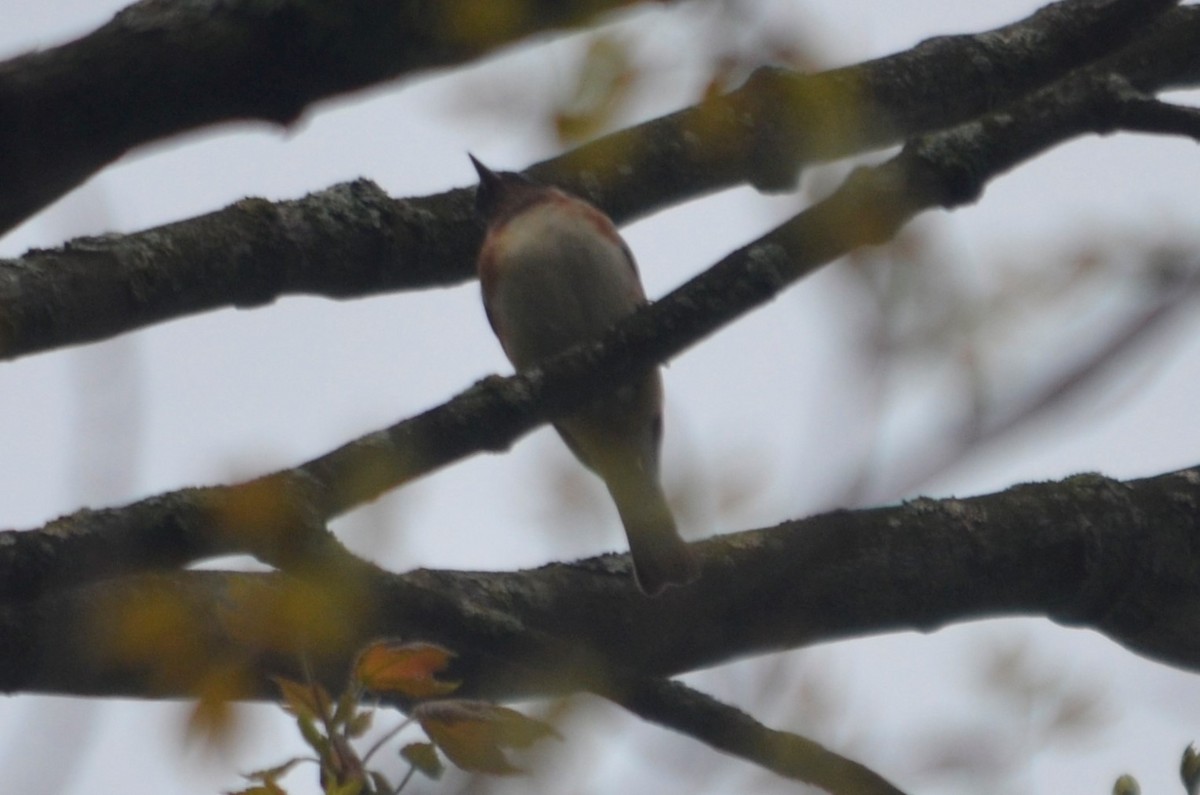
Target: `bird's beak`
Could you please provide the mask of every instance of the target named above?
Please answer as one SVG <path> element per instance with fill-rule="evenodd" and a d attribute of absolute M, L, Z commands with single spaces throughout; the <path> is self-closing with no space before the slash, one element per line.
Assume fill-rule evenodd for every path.
<path fill-rule="evenodd" d="M 499 181 L 498 175 L 483 164 L 470 153 L 468 151 L 468 156 L 479 176 L 482 184 L 489 186 L 496 185 Z"/>

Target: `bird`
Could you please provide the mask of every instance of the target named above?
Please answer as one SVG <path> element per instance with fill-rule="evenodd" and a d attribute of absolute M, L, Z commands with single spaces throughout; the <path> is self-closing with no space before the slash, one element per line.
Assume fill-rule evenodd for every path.
<path fill-rule="evenodd" d="M 468 153 L 479 177 L 475 210 L 487 227 L 477 263 L 486 315 L 508 359 L 519 372 L 580 343 L 596 341 L 615 324 L 647 303 L 634 258 L 609 216 L 586 200 L 512 172 L 494 172 Z M 695 556 L 680 536 L 661 484 L 659 464 L 662 435 L 663 390 L 659 369 L 654 367 L 634 381 L 603 394 L 555 424 L 556 430 L 578 460 L 602 479 L 616 507 L 628 539 L 636 583 L 644 594 L 656 596 L 668 587 L 688 585 L 700 575 Z"/>

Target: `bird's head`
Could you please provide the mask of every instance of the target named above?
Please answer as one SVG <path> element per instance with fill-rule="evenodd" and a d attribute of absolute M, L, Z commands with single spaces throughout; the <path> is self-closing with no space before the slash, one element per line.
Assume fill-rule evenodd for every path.
<path fill-rule="evenodd" d="M 467 153 L 479 176 L 480 180 L 476 193 L 476 212 L 485 222 L 494 223 L 505 220 L 534 204 L 551 199 L 557 192 L 553 189 L 537 183 L 521 174 L 506 171 L 494 172 L 469 153 Z"/>

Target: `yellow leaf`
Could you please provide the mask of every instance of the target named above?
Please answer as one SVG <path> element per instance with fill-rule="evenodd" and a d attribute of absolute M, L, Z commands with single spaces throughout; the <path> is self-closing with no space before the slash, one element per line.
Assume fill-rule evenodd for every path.
<path fill-rule="evenodd" d="M 579 69 L 571 95 L 567 97 L 555 113 L 554 122 L 559 139 L 566 143 L 576 143 L 594 136 L 610 125 L 621 108 L 638 74 L 626 46 L 614 37 L 601 35 L 593 40 Z"/>
<path fill-rule="evenodd" d="M 324 653 L 341 648 L 350 640 L 361 606 L 355 588 L 338 581 L 318 581 L 279 576 L 267 579 L 234 580 L 219 608 L 219 616 L 224 628 L 235 640 L 251 649 L 294 656 L 299 649 L 318 658 Z"/>
<path fill-rule="evenodd" d="M 196 628 L 203 625 L 204 618 L 197 604 L 184 598 L 167 584 L 151 580 L 125 596 L 96 604 L 97 654 L 107 658 L 108 662 L 149 676 L 153 687 L 171 690 L 195 687 L 205 674 L 210 657 Z"/>
<path fill-rule="evenodd" d="M 221 743 L 236 746 L 234 734 L 237 727 L 237 715 L 233 707 L 241 699 L 249 695 L 253 690 L 244 667 L 230 664 L 209 669 L 193 687 L 197 700 L 188 720 L 187 731 L 189 738 L 201 738 L 210 743 Z"/>
<path fill-rule="evenodd" d="M 270 476 L 247 482 L 215 493 L 210 506 L 215 510 L 218 527 L 236 549 L 265 550 L 277 549 L 297 535 L 297 527 L 303 523 L 298 513 L 300 500 L 286 477 Z"/>

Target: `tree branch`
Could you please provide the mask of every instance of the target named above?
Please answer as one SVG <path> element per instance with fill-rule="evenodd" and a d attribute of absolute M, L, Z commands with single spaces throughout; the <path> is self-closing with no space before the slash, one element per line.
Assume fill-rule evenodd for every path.
<path fill-rule="evenodd" d="M 602 12 L 630 4 L 630 0 L 546 0 L 503 7 L 510 12 L 502 19 L 486 13 L 489 0 L 373 0 L 351 4 L 328 0 L 304 3 L 299 0 L 167 3 L 144 0 L 130 6 L 91 34 L 53 49 L 30 53 L 0 65 L 0 107 L 8 122 L 0 130 L 0 232 L 4 232 L 137 145 L 220 122 L 254 119 L 285 125 L 293 123 L 312 102 L 415 72 L 468 61 L 490 50 L 536 32 L 578 25 Z M 492 24 L 470 25 L 482 13 Z"/>
<path fill-rule="evenodd" d="M 1160 134 L 1183 135 L 1200 142 L 1200 109 L 1173 104 L 1146 97 L 1139 97 L 1128 100 L 1122 114 L 1122 127 L 1126 130 Z"/>
<path fill-rule="evenodd" d="M 1195 40 L 1200 24 L 1200 8 L 1173 8 L 1160 24 L 1144 25 L 1174 3 L 1164 0 L 1064 0 L 1010 26 L 979 35 L 934 38 L 905 53 L 815 75 L 800 75 L 775 69 L 760 70 L 744 87 L 726 96 L 604 138 L 528 170 L 531 175 L 589 197 L 621 223 L 698 195 L 747 182 L 774 189 L 792 184 L 803 163 L 849 155 L 963 121 L 1014 99 L 1142 34 L 1141 44 L 1156 49 L 1155 57 L 1120 58 L 1111 69 L 1128 71 L 1140 90 L 1149 91 L 1156 83 L 1194 79 Z M 85 237 L 56 250 L 34 251 L 17 260 L 0 261 L 0 358 L 10 358 L 62 345 L 97 340 L 166 319 L 224 306 L 247 307 L 267 303 L 284 294 L 308 293 L 342 297 L 455 283 L 470 278 L 481 231 L 471 210 L 470 192 L 462 189 L 420 199 L 392 200 L 371 182 L 357 181 L 289 202 L 243 201 L 221 211 L 128 236 Z M 14 177 L 4 184 L 11 192 L 24 183 Z M 37 130 L 36 116 L 20 128 Z M 50 115 L 56 131 L 63 119 Z"/>
<path fill-rule="evenodd" d="M 600 693 L 637 716 L 695 738 L 717 749 L 757 764 L 782 776 L 817 786 L 835 795 L 903 795 L 902 791 L 865 766 L 830 751 L 819 744 L 797 734 L 770 729 L 747 714 L 679 682 L 642 677 L 605 690 Z"/>
<path fill-rule="evenodd" d="M 970 499 L 918 500 L 887 508 L 834 512 L 769 528 L 721 536 L 695 544 L 704 571 L 698 583 L 648 600 L 632 585 L 627 555 L 611 555 L 517 573 L 414 572 L 389 576 L 365 566 L 330 571 L 319 581 L 300 582 L 285 575 L 190 572 L 106 580 L 0 609 L 0 690 L 86 695 L 187 696 L 208 669 L 242 671 L 249 697 L 271 697 L 270 673 L 298 674 L 296 659 L 302 649 L 314 662 L 314 670 L 333 688 L 340 687 L 353 654 L 373 638 L 398 637 L 439 642 L 458 653 L 451 678 L 463 680 L 463 694 L 505 699 L 591 689 L 607 670 L 665 677 L 741 657 L 851 637 L 903 630 L 929 632 L 951 623 L 997 616 L 1044 616 L 1064 625 L 1093 628 L 1132 650 L 1168 664 L 1200 671 L 1200 467 L 1124 483 L 1086 474 L 1055 483 L 1028 484 Z M 165 678 L 161 669 L 178 661 L 184 673 Z M 134 621 L 150 606 L 155 622 Z M 124 628 L 137 627 L 131 652 Z"/>

